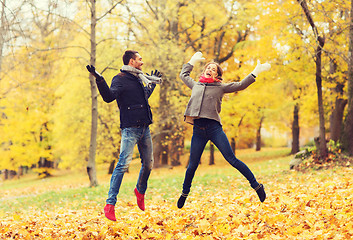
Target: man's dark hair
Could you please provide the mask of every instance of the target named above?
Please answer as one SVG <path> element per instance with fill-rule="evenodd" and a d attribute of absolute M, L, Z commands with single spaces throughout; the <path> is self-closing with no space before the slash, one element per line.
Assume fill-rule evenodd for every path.
<path fill-rule="evenodd" d="M 128 65 L 130 60 L 130 59 L 134 59 L 136 58 L 136 54 L 139 52 L 132 50 L 126 50 L 123 56 L 123 61 L 124 65 Z"/>

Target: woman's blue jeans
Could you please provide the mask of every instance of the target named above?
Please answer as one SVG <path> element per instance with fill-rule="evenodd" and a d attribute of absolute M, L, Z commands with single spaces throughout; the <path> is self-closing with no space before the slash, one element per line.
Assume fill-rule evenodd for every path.
<path fill-rule="evenodd" d="M 221 125 L 218 121 L 207 119 L 199 119 L 194 121 L 193 134 L 191 142 L 190 157 L 183 185 L 183 194 L 189 194 L 193 178 L 197 169 L 199 165 L 201 156 L 208 141 L 211 140 L 219 150 L 222 154 L 224 158 L 246 178 L 249 182 L 252 188 L 256 188 L 259 184 L 256 180 L 255 176 L 247 166 L 247 165 L 235 157 L 227 137 L 223 130 Z"/>
<path fill-rule="evenodd" d="M 139 193 L 145 194 L 147 187 L 147 182 L 151 172 L 153 165 L 153 151 L 152 140 L 149 127 L 147 126 L 143 126 L 141 127 L 131 127 L 122 129 L 121 146 L 120 150 L 119 161 L 116 166 L 112 174 L 110 184 L 110 188 L 108 193 L 108 197 L 106 201 L 107 204 L 115 205 L 117 201 L 117 198 L 124 174 L 127 170 L 131 161 L 132 161 L 134 147 L 137 144 L 140 155 L 141 161 L 141 167 L 136 187 Z"/>

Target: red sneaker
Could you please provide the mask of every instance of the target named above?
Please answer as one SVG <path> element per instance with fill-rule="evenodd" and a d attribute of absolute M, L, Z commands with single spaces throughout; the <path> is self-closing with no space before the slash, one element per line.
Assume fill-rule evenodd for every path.
<path fill-rule="evenodd" d="M 110 219 L 108 220 L 116 221 L 114 206 L 115 205 L 107 204 L 106 205 L 104 208 L 104 211 L 106 218 Z"/>
<path fill-rule="evenodd" d="M 134 191 L 137 198 L 137 203 L 139 208 L 143 211 L 145 210 L 144 198 L 144 194 L 139 193 L 136 187 L 134 190 Z"/>

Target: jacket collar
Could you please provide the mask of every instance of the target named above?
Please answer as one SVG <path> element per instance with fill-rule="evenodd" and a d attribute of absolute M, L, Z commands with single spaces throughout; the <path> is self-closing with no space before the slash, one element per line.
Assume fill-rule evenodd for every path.
<path fill-rule="evenodd" d="M 212 86 L 221 86 L 222 83 L 220 82 L 206 83 L 197 82 L 197 85 Z"/>

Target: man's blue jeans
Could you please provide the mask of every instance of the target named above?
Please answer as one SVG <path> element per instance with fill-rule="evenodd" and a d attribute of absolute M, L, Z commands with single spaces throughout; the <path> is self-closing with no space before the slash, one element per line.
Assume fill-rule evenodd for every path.
<path fill-rule="evenodd" d="M 222 128 L 221 124 L 215 120 L 205 119 L 199 119 L 194 121 L 193 134 L 191 142 L 190 157 L 183 185 L 183 194 L 189 194 L 191 186 L 192 181 L 195 174 L 196 170 L 199 165 L 201 156 L 208 141 L 211 140 L 219 150 L 222 154 L 224 158 L 246 178 L 249 182 L 252 188 L 256 188 L 259 184 L 251 171 L 245 163 L 236 158 L 232 150 L 227 137 Z"/>
<path fill-rule="evenodd" d="M 151 172 L 153 165 L 153 151 L 152 140 L 149 127 L 147 125 L 142 127 L 131 127 L 122 129 L 122 134 L 119 161 L 116 166 L 111 177 L 110 188 L 108 193 L 108 197 L 106 201 L 107 204 L 115 205 L 117 201 L 117 198 L 124 174 L 127 170 L 131 161 L 132 161 L 134 147 L 137 144 L 140 155 L 141 161 L 141 167 L 136 187 L 139 193 L 145 194 L 147 187 L 147 182 Z"/>

